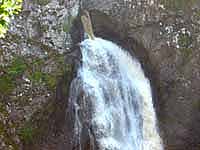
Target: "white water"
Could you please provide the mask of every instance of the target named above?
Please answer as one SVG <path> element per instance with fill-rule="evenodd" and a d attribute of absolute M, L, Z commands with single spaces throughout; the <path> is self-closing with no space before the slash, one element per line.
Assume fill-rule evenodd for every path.
<path fill-rule="evenodd" d="M 92 105 L 91 124 L 98 144 L 101 150 L 163 150 L 162 141 L 157 130 L 156 123 L 156 118 L 153 106 L 150 82 L 144 75 L 143 71 L 140 64 L 136 59 L 131 57 L 127 52 L 111 42 L 96 37 L 95 40 L 86 39 L 81 43 L 82 59 L 82 65 L 79 69 L 78 76 L 81 80 L 83 84 L 83 90 L 86 96 L 92 97 L 91 101 Z M 76 113 L 75 127 L 77 128 L 76 133 L 80 138 L 80 133 L 82 129 L 82 123 Z M 75 101 L 75 106 L 77 111 L 81 108 Z"/>

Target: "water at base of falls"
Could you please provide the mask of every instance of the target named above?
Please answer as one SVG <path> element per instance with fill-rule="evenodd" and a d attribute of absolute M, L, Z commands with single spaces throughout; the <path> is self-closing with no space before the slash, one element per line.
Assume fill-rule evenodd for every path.
<path fill-rule="evenodd" d="M 93 139 L 100 150 L 163 150 L 162 141 L 157 130 L 156 123 L 156 117 L 153 106 L 151 90 L 149 81 L 145 76 L 138 60 L 130 56 L 127 51 L 124 50 L 112 42 L 104 40 L 100 38 L 95 38 L 95 40 L 86 39 L 81 43 L 82 59 L 82 66 L 79 68 L 76 79 L 72 82 L 70 98 L 70 102 L 74 109 L 74 115 L 75 119 L 74 124 L 74 138 L 80 150 L 82 150 L 81 144 L 82 132 L 88 129 L 89 137 L 93 137 Z M 94 145 L 90 145 L 90 149 L 95 150 Z"/>

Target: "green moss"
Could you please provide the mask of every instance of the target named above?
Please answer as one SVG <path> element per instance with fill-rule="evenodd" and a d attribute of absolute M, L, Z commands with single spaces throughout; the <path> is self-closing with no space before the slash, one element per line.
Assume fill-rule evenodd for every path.
<path fill-rule="evenodd" d="M 192 104 L 193 104 L 193 108 L 200 112 L 200 100 L 194 100 Z"/>
<path fill-rule="evenodd" d="M 53 101 L 51 104 L 51 102 L 47 104 L 46 105 L 43 109 L 39 110 L 32 115 L 33 117 L 32 119 L 26 122 L 22 128 L 18 130 L 18 134 L 22 142 L 26 145 L 32 144 L 38 141 L 42 138 L 47 134 L 48 134 L 49 128 L 52 120 L 50 119 L 50 115 L 51 117 L 53 113 L 54 114 L 56 107 L 55 103 Z"/>
<path fill-rule="evenodd" d="M 49 26 L 47 25 L 42 25 L 41 27 L 41 31 L 45 32 L 49 30 Z"/>
<path fill-rule="evenodd" d="M 49 4 L 51 0 L 33 0 L 38 4 L 44 6 L 48 4 L 48 2 Z"/>
<path fill-rule="evenodd" d="M 33 72 L 37 71 L 41 71 L 42 66 L 44 66 L 44 64 L 45 60 L 43 59 L 38 58 L 34 58 L 31 64 L 30 69 L 31 67 Z"/>
<path fill-rule="evenodd" d="M 54 90 L 56 88 L 56 84 L 57 82 L 56 77 L 53 76 L 48 74 L 44 74 L 44 76 L 43 80 L 49 89 Z"/>
<path fill-rule="evenodd" d="M 16 78 L 18 76 L 22 75 L 24 73 L 27 68 L 27 66 L 25 62 L 25 59 L 21 57 L 14 57 L 14 58 L 9 66 L 8 65 L 7 71 L 8 75 L 12 77 L 12 78 Z"/>
<path fill-rule="evenodd" d="M 32 63 L 32 65 L 43 65 L 44 63 L 44 59 L 36 58 L 35 58 Z"/>
<path fill-rule="evenodd" d="M 55 57 L 55 59 L 60 65 L 64 65 L 64 56 L 63 55 L 59 55 Z"/>
<path fill-rule="evenodd" d="M 0 113 L 4 115 L 5 116 L 9 115 L 8 114 L 8 113 L 5 107 L 6 105 L 1 102 L 0 103 Z"/>
<path fill-rule="evenodd" d="M 4 126 L 0 121 L 0 135 L 3 135 L 5 131 Z"/>
<path fill-rule="evenodd" d="M 55 76 L 47 74 L 48 73 L 43 73 L 39 71 L 34 72 L 31 76 L 30 74 L 29 78 L 32 82 L 36 84 L 40 83 L 44 83 L 49 89 L 55 89 L 56 85 L 56 81 L 57 81 Z"/>
<path fill-rule="evenodd" d="M 196 16 L 199 17 L 200 17 L 200 10 L 196 12 Z"/>
<path fill-rule="evenodd" d="M 66 72 L 72 72 L 73 68 L 71 64 L 66 64 L 65 67 Z"/>
<path fill-rule="evenodd" d="M 32 75 L 31 74 L 29 78 L 32 82 L 37 83 L 43 82 L 42 81 L 43 77 L 43 73 L 38 71 L 34 72 Z"/>
<path fill-rule="evenodd" d="M 0 66 L 0 69 L 3 70 L 4 74 L 0 76 L 0 93 L 4 95 L 10 94 L 13 90 L 15 88 L 15 84 L 16 78 L 20 77 L 26 70 L 27 68 L 27 64 L 26 64 L 24 59 L 21 57 L 15 56 L 9 65 L 5 67 Z"/>
<path fill-rule="evenodd" d="M 10 126 L 4 125 L 1 121 L 0 123 L 0 134 L 2 137 L 2 139 L 5 144 L 5 145 L 9 146 L 9 145 L 15 150 L 19 150 L 19 147 L 12 138 L 12 134 L 11 136 L 7 131 L 7 128 L 12 128 Z"/>
<path fill-rule="evenodd" d="M 197 1 L 198 0 L 161 0 L 161 2 L 166 8 L 171 9 L 176 11 L 183 10 L 190 8 L 190 6 L 194 5 Z"/>
<path fill-rule="evenodd" d="M 180 33 L 178 37 L 178 42 L 179 46 L 184 47 L 182 48 L 187 48 L 192 44 L 192 40 L 189 34 L 185 33 L 187 34 Z"/>
<path fill-rule="evenodd" d="M 33 142 L 35 134 L 35 130 L 32 126 L 31 123 L 26 123 L 28 124 L 24 125 L 24 127 L 20 129 L 19 134 L 20 138 L 23 142 L 24 144 L 28 144 Z"/>
<path fill-rule="evenodd" d="M 65 32 L 69 32 L 72 26 L 73 22 L 75 19 L 76 18 L 70 15 L 69 16 L 65 16 L 64 18 L 63 27 L 63 31 Z"/>
<path fill-rule="evenodd" d="M 0 94 L 2 95 L 6 95 L 11 93 L 15 87 L 15 85 L 12 78 L 11 77 L 7 75 L 2 75 L 4 76 L 0 76 Z"/>
<path fill-rule="evenodd" d="M 180 50 L 182 54 L 183 54 L 184 58 L 189 58 L 191 56 L 193 49 L 191 48 L 183 48 L 181 49 Z"/>

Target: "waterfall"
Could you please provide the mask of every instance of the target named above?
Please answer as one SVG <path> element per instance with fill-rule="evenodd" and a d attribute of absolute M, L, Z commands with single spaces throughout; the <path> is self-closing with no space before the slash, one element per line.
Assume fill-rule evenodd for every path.
<path fill-rule="evenodd" d="M 137 59 L 132 57 L 129 53 L 110 41 L 104 40 L 100 38 L 95 38 L 94 40 L 88 39 L 84 40 L 80 45 L 82 54 L 82 65 L 79 67 L 76 79 L 72 82 L 70 94 L 70 107 L 73 109 L 75 120 L 73 124 L 74 134 L 73 140 L 78 150 L 83 150 L 82 142 L 84 143 L 83 135 L 87 132 L 89 136 L 91 145 L 89 149 L 93 150 L 98 149 L 93 145 L 96 144 L 99 150 L 163 150 L 162 141 L 159 135 L 156 125 L 156 117 L 153 105 L 151 89 L 149 80 L 145 76 L 140 64 Z"/>

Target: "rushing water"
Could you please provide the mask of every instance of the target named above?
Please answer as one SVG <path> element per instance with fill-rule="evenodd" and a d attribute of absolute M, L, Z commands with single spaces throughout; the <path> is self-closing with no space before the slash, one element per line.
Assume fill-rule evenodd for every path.
<path fill-rule="evenodd" d="M 156 125 L 156 118 L 153 106 L 150 82 L 145 76 L 138 60 L 130 56 L 127 51 L 124 50 L 112 42 L 104 40 L 100 38 L 95 38 L 95 40 L 86 39 L 81 43 L 82 59 L 82 64 L 79 69 L 76 80 L 72 83 L 73 91 L 70 98 L 71 103 L 74 107 L 75 119 L 74 126 L 75 134 L 75 138 L 78 142 L 77 144 L 81 145 L 82 136 L 81 135 L 86 125 L 90 129 L 89 134 L 93 133 L 93 141 L 95 138 L 98 149 L 103 150 L 163 150 L 162 143 Z M 81 89 L 83 98 L 79 102 L 77 96 Z M 90 148 L 95 150 L 94 146 L 90 146 Z M 79 145 L 79 150 L 83 149 Z"/>

